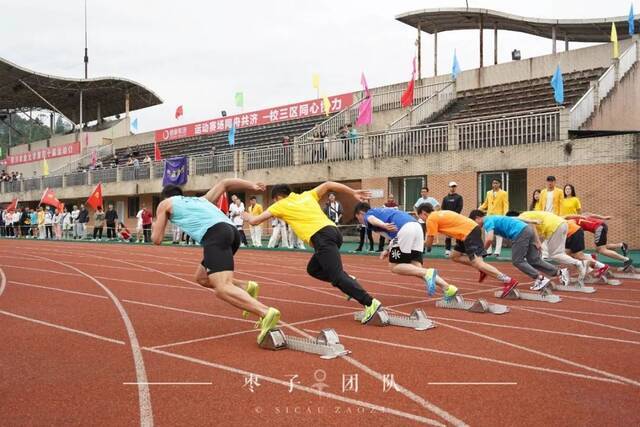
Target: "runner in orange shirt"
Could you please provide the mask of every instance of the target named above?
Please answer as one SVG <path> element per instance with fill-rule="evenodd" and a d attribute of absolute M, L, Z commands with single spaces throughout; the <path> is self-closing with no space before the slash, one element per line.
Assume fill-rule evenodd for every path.
<path fill-rule="evenodd" d="M 501 272 L 491 265 L 485 262 L 483 258 L 486 254 L 480 226 L 474 221 L 460 214 L 450 211 L 440 211 L 434 212 L 433 206 L 428 203 L 424 203 L 417 207 L 418 216 L 426 223 L 427 235 L 426 248 L 430 252 L 435 236 L 439 233 L 457 240 L 450 257 L 452 261 L 472 266 L 480 272 L 480 283 L 489 275 L 503 283 L 503 291 L 501 297 L 504 297 L 519 284 L 516 280 Z"/>

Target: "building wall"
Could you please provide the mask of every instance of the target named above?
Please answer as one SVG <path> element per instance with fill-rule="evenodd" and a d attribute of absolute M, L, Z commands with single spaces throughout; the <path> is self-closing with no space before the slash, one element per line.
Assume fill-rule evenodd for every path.
<path fill-rule="evenodd" d="M 617 84 L 609 95 L 603 101 L 592 117 L 584 128 L 590 130 L 619 130 L 640 131 L 640 65 L 636 64 L 620 83 Z"/>

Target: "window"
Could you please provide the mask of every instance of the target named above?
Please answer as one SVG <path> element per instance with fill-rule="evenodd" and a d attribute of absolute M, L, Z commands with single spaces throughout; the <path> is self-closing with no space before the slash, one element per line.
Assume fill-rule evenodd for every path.
<path fill-rule="evenodd" d="M 140 209 L 140 201 L 139 197 L 129 197 L 127 202 L 128 210 L 128 217 L 131 218 L 136 217 L 137 214 Z"/>
<path fill-rule="evenodd" d="M 389 180 L 389 190 L 390 194 L 393 194 L 401 210 L 412 211 L 415 203 L 420 197 L 420 189 L 426 185 L 426 177 L 422 176 L 412 177 L 393 178 Z"/>

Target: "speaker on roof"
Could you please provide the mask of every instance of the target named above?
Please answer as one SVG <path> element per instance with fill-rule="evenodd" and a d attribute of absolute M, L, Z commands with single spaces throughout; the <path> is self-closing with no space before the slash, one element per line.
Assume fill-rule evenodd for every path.
<path fill-rule="evenodd" d="M 221 116 L 224 117 L 228 116 L 227 115 L 227 114 L 226 110 L 222 110 L 221 112 Z"/>
<path fill-rule="evenodd" d="M 521 54 L 520 50 L 516 49 L 514 49 L 511 54 L 512 56 L 512 60 L 520 60 L 521 58 Z"/>

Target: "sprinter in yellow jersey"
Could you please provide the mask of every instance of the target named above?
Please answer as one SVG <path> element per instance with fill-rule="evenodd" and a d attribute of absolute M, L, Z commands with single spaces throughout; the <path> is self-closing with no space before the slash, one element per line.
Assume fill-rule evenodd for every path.
<path fill-rule="evenodd" d="M 255 217 L 245 212 L 244 217 L 253 227 L 273 217 L 284 220 L 293 230 L 298 237 L 314 247 L 314 253 L 309 262 L 307 268 L 308 274 L 319 280 L 327 282 L 340 289 L 344 293 L 357 301 L 365 307 L 365 315 L 361 323 L 367 323 L 381 307 L 381 302 L 370 296 L 353 277 L 347 274 L 343 269 L 339 248 L 343 244 L 342 236 L 335 224 L 323 212 L 318 202 L 327 192 L 339 192 L 350 195 L 362 202 L 371 196 L 368 190 L 355 190 L 345 185 L 333 182 L 326 182 L 313 189 L 299 194 L 293 192 L 287 184 L 277 184 L 272 188 L 271 197 L 275 202 L 266 211 Z"/>

